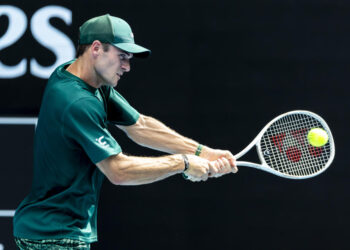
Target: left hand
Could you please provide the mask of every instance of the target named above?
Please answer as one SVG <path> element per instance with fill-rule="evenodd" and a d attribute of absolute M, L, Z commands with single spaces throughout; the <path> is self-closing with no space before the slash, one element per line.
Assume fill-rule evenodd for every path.
<path fill-rule="evenodd" d="M 216 162 L 213 167 L 213 164 L 211 167 L 210 174 L 211 172 L 211 177 L 219 177 L 225 174 L 233 172 L 233 173 L 237 173 L 238 169 L 236 165 L 236 160 L 232 153 L 230 151 L 226 150 L 213 149 L 206 146 L 203 146 L 202 151 L 200 155 L 200 157 L 204 158 L 210 161 L 216 161 Z"/>

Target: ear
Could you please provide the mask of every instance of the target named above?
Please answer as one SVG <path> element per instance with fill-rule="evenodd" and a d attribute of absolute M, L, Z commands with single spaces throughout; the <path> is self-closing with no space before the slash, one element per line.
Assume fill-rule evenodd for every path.
<path fill-rule="evenodd" d="M 100 53 L 100 52 L 102 49 L 102 43 L 98 40 L 96 40 L 91 44 L 90 49 L 93 57 L 97 57 Z"/>

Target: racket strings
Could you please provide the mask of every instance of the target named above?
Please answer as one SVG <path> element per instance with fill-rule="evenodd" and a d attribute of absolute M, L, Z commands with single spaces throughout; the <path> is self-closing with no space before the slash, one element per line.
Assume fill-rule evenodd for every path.
<path fill-rule="evenodd" d="M 295 142 L 291 136 L 292 140 L 287 141 L 287 146 L 289 150 L 292 146 L 299 154 L 299 159 L 292 159 L 293 162 L 296 163 L 294 167 L 288 166 L 285 168 L 286 172 L 292 171 L 291 175 L 292 174 L 303 175 L 308 175 L 318 171 L 323 165 L 321 160 L 321 164 L 314 164 L 317 162 L 312 158 L 309 157 L 315 156 L 310 153 L 313 148 L 308 144 L 307 140 L 307 136 L 308 129 L 303 128 L 302 130 L 299 130 L 299 127 L 296 127 L 296 124 L 292 123 L 291 130 L 295 130 L 290 133 L 295 137 L 295 134 L 297 134 L 298 142 L 297 140 L 298 145 L 293 145 Z M 304 119 L 305 124 L 300 124 L 304 127 L 311 128 L 315 127 L 319 127 L 322 125 L 316 120 Z M 295 133 L 295 131 L 302 131 L 300 133 Z M 319 148 L 318 151 L 323 149 Z M 290 157 L 289 156 L 289 160 L 291 160 Z M 288 160 L 284 160 L 288 162 Z M 299 146 L 302 145 L 302 147 Z M 300 162 L 299 160 L 300 157 Z"/>
<path fill-rule="evenodd" d="M 304 129 L 303 132 L 304 133 L 300 136 L 302 141 L 297 144 L 302 145 L 301 149 L 301 155 L 302 155 L 300 163 L 296 163 L 296 169 L 291 168 L 293 170 L 300 175 L 308 175 L 316 172 L 323 168 L 326 164 L 328 158 L 326 153 L 321 157 L 320 158 L 321 154 L 315 154 L 312 152 L 322 152 L 324 148 L 315 148 L 310 145 L 307 140 L 307 133 L 311 128 L 316 127 L 322 127 L 322 126 L 317 120 L 313 120 L 307 119 L 306 120 L 305 126 L 310 129 Z"/>
<path fill-rule="evenodd" d="M 331 153 L 331 146 L 329 142 L 322 147 L 315 148 L 308 143 L 307 134 L 311 129 L 316 127 L 325 129 L 327 131 L 317 119 L 306 114 L 289 114 L 272 123 L 261 138 L 260 144 L 262 156 L 267 164 L 275 170 L 288 175 L 297 176 L 304 176 L 311 175 L 323 169 L 329 161 Z"/>

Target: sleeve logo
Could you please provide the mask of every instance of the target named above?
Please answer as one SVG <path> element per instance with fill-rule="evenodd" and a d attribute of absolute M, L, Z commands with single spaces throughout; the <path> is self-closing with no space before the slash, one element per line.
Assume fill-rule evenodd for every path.
<path fill-rule="evenodd" d="M 103 146 L 101 147 L 105 148 L 109 147 L 109 145 L 106 141 L 102 141 L 104 138 L 104 136 L 102 136 L 96 139 L 96 140 L 100 146 Z"/>

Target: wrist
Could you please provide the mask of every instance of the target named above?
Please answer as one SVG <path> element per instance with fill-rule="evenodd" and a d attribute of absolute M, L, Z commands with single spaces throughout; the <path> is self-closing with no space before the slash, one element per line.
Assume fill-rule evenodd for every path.
<path fill-rule="evenodd" d="M 209 147 L 205 146 L 203 146 L 201 152 L 200 157 L 208 160 L 216 160 L 215 157 L 213 159 L 213 149 Z"/>

